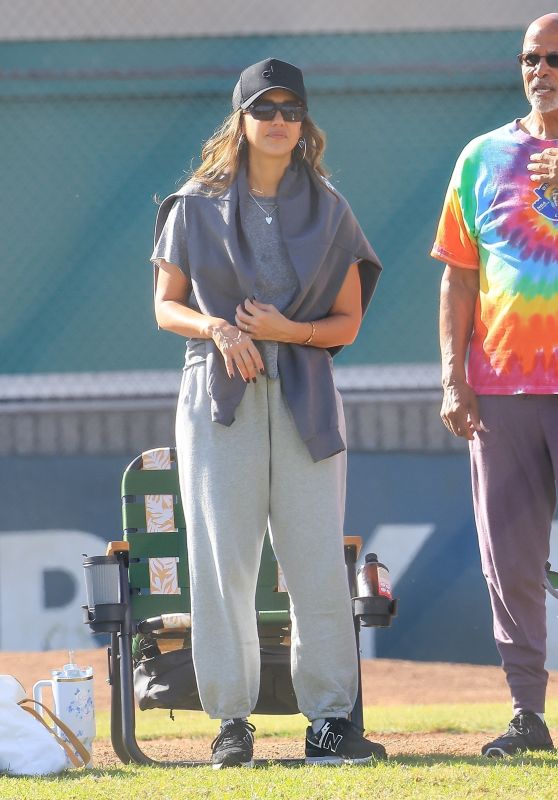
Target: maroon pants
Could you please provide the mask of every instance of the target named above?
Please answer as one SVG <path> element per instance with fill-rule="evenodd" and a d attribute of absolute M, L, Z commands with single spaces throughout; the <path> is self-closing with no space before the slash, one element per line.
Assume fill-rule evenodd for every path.
<path fill-rule="evenodd" d="M 556 504 L 556 483 L 558 479 L 558 395 L 479 396 L 481 420 L 487 431 L 476 435 L 470 447 L 474 508 L 483 570 L 488 586 L 493 612 L 494 635 L 511 692 L 515 711 L 526 710 L 544 712 L 548 674 L 545 669 L 546 645 L 545 591 L 543 587 L 545 563 L 548 559 L 550 530 Z"/>

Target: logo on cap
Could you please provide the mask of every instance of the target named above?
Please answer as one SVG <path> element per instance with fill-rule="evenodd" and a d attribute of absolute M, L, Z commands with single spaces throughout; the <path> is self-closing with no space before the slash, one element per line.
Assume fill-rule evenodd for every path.
<path fill-rule="evenodd" d="M 271 78 L 273 71 L 273 66 L 271 63 L 268 68 L 262 72 L 262 77 L 266 78 L 267 79 Z"/>

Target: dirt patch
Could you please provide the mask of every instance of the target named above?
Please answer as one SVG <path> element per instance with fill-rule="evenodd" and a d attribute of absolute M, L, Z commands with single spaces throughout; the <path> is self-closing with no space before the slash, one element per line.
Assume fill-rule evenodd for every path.
<path fill-rule="evenodd" d="M 437 733 L 424 733 L 391 733 L 376 736 L 369 734 L 368 738 L 379 741 L 385 746 L 390 758 L 407 757 L 451 757 L 460 756 L 464 758 L 478 756 L 481 746 L 490 738 L 484 733 L 462 734 L 441 732 Z M 211 738 L 190 740 L 178 739 L 166 739 L 141 741 L 140 746 L 145 754 L 157 761 L 206 761 L 209 759 Z M 304 731 L 301 729 L 301 738 L 288 740 L 268 738 L 258 739 L 256 734 L 254 758 L 267 761 L 282 760 L 302 760 L 304 756 Z M 120 764 L 108 740 L 100 740 L 95 743 L 95 767 L 114 767 Z"/>
<path fill-rule="evenodd" d="M 508 702 L 509 696 L 503 673 L 500 667 L 381 659 L 362 661 L 363 700 L 365 706 L 378 705 L 478 702 Z M 68 659 L 68 652 L 61 650 L 36 653 L 0 653 L 0 673 L 15 675 L 30 693 L 34 681 L 50 677 L 50 671 L 61 667 Z M 95 678 L 95 699 L 97 709 L 108 709 L 110 704 L 110 688 L 106 682 L 108 671 L 106 648 L 76 651 L 76 662 L 82 666 L 89 665 L 93 667 Z M 549 689 L 558 689 L 558 673 L 553 673 L 550 679 Z"/>
<path fill-rule="evenodd" d="M 439 663 L 429 663 L 379 659 L 362 661 L 363 698 L 365 706 L 381 705 L 486 702 L 509 702 L 509 695 L 502 671 L 498 667 Z M 448 755 L 475 756 L 486 739 L 486 734 L 457 734 L 445 733 L 390 734 L 379 737 L 391 756 L 420 755 Z M 30 693 L 34 681 L 49 677 L 52 669 L 60 668 L 67 660 L 67 651 L 51 651 L 40 653 L 0 653 L 0 673 L 15 675 Z M 141 744 L 146 753 L 157 760 L 207 760 L 211 739 L 165 739 L 146 742 Z M 90 665 L 94 668 L 96 708 L 107 710 L 110 704 L 110 688 L 106 682 L 108 672 L 106 649 L 77 651 L 76 660 L 81 666 Z M 263 759 L 303 758 L 302 730 L 301 739 L 289 740 L 268 738 L 256 740 L 255 757 Z M 107 740 L 98 740 L 95 745 L 95 766 L 117 766 L 119 762 Z M 558 691 L 558 671 L 550 675 L 549 692 L 556 695 Z"/>

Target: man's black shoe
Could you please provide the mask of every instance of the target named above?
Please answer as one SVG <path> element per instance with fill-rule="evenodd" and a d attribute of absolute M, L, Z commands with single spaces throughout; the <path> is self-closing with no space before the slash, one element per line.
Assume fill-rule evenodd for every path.
<path fill-rule="evenodd" d="M 223 722 L 221 726 L 220 732 L 211 744 L 213 769 L 237 766 L 246 767 L 253 767 L 253 748 L 255 727 L 243 719 L 231 719 Z"/>
<path fill-rule="evenodd" d="M 496 758 L 501 758 L 525 751 L 547 750 L 553 750 L 554 746 L 548 729 L 545 723 L 537 714 L 530 711 L 521 711 L 511 720 L 506 733 L 483 746 L 481 753 L 487 757 Z"/>
<path fill-rule="evenodd" d="M 307 727 L 305 753 L 305 760 L 306 764 L 322 765 L 357 764 L 367 763 L 376 760 L 385 760 L 387 755 L 384 747 L 380 744 L 369 741 L 363 735 L 363 730 L 344 718 L 329 718 L 318 732 L 314 732 L 312 726 Z"/>

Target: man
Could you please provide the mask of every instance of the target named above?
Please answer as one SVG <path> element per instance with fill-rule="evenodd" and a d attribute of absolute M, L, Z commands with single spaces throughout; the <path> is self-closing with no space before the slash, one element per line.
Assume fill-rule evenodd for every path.
<path fill-rule="evenodd" d="M 525 750 L 548 750 L 554 748 L 544 717 L 547 678 L 544 573 L 549 551 L 550 526 L 555 509 L 558 472 L 558 225 L 544 191 L 558 186 L 558 14 L 550 13 L 534 21 L 527 30 L 520 60 L 525 91 L 532 110 L 526 116 L 469 142 L 459 158 L 450 183 L 432 255 L 446 263 L 441 286 L 440 330 L 443 389 L 442 421 L 453 434 L 469 440 L 474 504 L 483 571 L 488 585 L 493 614 L 494 633 L 513 700 L 514 715 L 507 732 L 482 748 L 483 755 L 499 757 Z"/>

